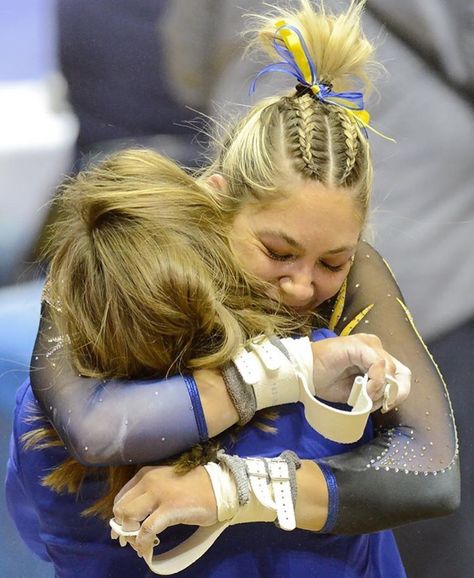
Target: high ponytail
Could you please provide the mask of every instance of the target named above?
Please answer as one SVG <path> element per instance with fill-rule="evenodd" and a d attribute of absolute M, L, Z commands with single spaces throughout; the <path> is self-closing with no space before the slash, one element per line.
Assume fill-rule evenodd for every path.
<path fill-rule="evenodd" d="M 275 49 L 274 38 L 278 36 L 278 24 L 283 18 L 289 26 L 293 26 L 301 33 L 320 80 L 331 85 L 337 91 L 360 89 L 365 92 L 370 90 L 372 83 L 371 77 L 377 68 L 377 63 L 373 60 L 374 48 L 361 29 L 361 15 L 365 5 L 365 0 L 352 0 L 347 10 L 338 14 L 331 13 L 325 9 L 323 1 L 313 7 L 310 0 L 300 0 L 301 9 L 296 12 L 282 10 L 274 14 L 259 17 L 259 27 L 256 32 L 255 48 L 261 48 L 273 60 L 278 60 L 279 56 Z"/>

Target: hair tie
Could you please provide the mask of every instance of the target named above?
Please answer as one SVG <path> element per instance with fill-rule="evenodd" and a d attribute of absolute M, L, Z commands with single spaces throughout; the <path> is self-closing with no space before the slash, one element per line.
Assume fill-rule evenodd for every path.
<path fill-rule="evenodd" d="M 276 52 L 282 59 L 278 62 L 267 65 L 256 75 L 249 89 L 250 95 L 255 91 L 257 82 L 260 77 L 271 72 L 280 72 L 294 77 L 298 82 L 296 88 L 298 97 L 308 93 L 314 98 L 324 103 L 340 107 L 346 110 L 362 128 L 367 136 L 366 128 L 388 140 L 395 142 L 392 138 L 386 136 L 370 126 L 370 114 L 364 107 L 363 93 L 355 91 L 343 92 L 333 91 L 332 84 L 319 79 L 315 64 L 312 59 L 302 34 L 295 26 L 287 24 L 285 20 L 280 20 L 275 23 L 276 30 L 273 40 L 273 45 Z"/>

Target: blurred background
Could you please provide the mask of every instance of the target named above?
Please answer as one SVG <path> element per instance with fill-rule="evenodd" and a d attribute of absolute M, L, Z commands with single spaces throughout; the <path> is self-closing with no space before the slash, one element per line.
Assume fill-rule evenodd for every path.
<path fill-rule="evenodd" d="M 21 0 L 2 0 L 0 7 L 0 273 L 0 471 L 3 479 L 16 389 L 26 377 L 39 318 L 39 306 L 45 266 L 39 259 L 47 225 L 55 219 L 50 206 L 57 185 L 68 175 L 105 154 L 131 144 L 152 147 L 190 167 L 199 165 L 207 138 L 197 131 L 205 115 L 239 114 L 255 100 L 278 89 L 292 89 L 285 79 L 280 87 L 265 77 L 251 99 L 247 87 L 260 66 L 248 59 L 242 60 L 244 13 L 265 11 L 263 0 Z M 372 226 L 374 244 L 391 265 L 416 321 L 448 383 L 458 423 L 462 455 L 463 503 L 460 511 L 448 519 L 421 523 L 397 530 L 397 537 L 410 578 L 468 577 L 474 565 L 473 455 L 468 453 L 474 438 L 474 427 L 467 412 L 474 406 L 474 87 L 474 1 L 465 0 L 368 0 L 365 21 L 366 34 L 379 45 L 378 57 L 390 73 L 377 84 L 380 94 L 369 106 L 375 128 L 397 139 L 396 145 L 371 135 L 376 168 Z M 6 513 L 2 491 L 0 498 L 0 575 L 10 578 L 53 578 L 52 569 L 32 555 L 21 542 Z"/>

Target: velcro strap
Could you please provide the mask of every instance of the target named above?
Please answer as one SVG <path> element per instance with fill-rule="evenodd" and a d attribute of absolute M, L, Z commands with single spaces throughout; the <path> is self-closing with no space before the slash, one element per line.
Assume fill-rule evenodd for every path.
<path fill-rule="evenodd" d="M 281 529 L 290 531 L 296 529 L 296 522 L 291 490 L 289 469 L 286 460 L 272 459 L 274 460 L 266 460 L 267 462 L 274 499 L 276 504 L 278 524 Z"/>
<path fill-rule="evenodd" d="M 265 368 L 267 372 L 274 372 L 278 370 L 281 366 L 281 359 L 282 355 L 280 351 L 272 344 L 267 340 L 260 343 L 251 342 L 249 345 L 250 349 L 254 351 Z"/>
<path fill-rule="evenodd" d="M 250 352 L 243 348 L 232 360 L 246 384 L 253 385 L 263 378 L 262 368 L 258 358 Z"/>
<path fill-rule="evenodd" d="M 282 344 L 288 352 L 291 361 L 296 370 L 300 373 L 304 375 L 308 385 L 313 394 L 315 393 L 315 389 L 313 381 L 313 353 L 310 340 L 306 337 L 296 339 L 288 338 L 281 339 Z"/>
<path fill-rule="evenodd" d="M 257 410 L 298 401 L 299 397 L 299 380 L 293 363 L 276 347 L 268 340 L 248 343 L 249 350 L 242 349 L 232 360 L 245 383 L 251 386 L 254 392 Z"/>
<path fill-rule="evenodd" d="M 260 503 L 267 508 L 277 511 L 277 507 L 275 502 L 271 496 L 271 488 L 268 482 L 268 474 L 264 459 L 254 458 L 247 458 L 245 461 L 250 485 L 253 493 Z"/>

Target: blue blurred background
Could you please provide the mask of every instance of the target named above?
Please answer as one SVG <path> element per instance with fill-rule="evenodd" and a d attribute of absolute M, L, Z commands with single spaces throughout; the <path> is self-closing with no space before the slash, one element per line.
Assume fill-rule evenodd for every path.
<path fill-rule="evenodd" d="M 68 175 L 103 154 L 131 144 L 150 146 L 190 166 L 198 165 L 204 139 L 195 129 L 197 114 L 214 115 L 231 110 L 237 115 L 250 101 L 246 91 L 258 65 L 242 58 L 243 13 L 265 11 L 264 1 L 178 0 L 2 0 L 0 11 L 0 291 L 0 468 L 3 479 L 16 389 L 27 376 L 30 356 L 38 324 L 40 294 L 45 269 L 37 253 L 45 238 L 45 226 L 55 218 L 50 208 L 56 186 Z M 460 431 L 461 451 L 474 441 L 473 425 L 467 413 L 473 405 L 474 357 L 474 166 L 474 5 L 472 0 L 369 0 L 364 26 L 369 37 L 378 39 L 379 57 L 390 72 L 379 84 L 381 98 L 369 105 L 375 127 L 398 140 L 397 146 L 372 137 L 376 168 L 372 240 L 392 266 L 418 325 L 448 381 Z M 463 483 L 463 507 L 450 519 L 421 523 L 399 530 L 397 536 L 409 576 L 465 578 L 474 566 L 473 457 L 465 450 L 462 455 Z M 10 578 L 52 578 L 53 569 L 33 556 L 21 542 L 6 513 L 2 491 L 0 507 L 0 575 Z M 254 99 L 274 92 L 277 86 L 262 82 Z"/>

